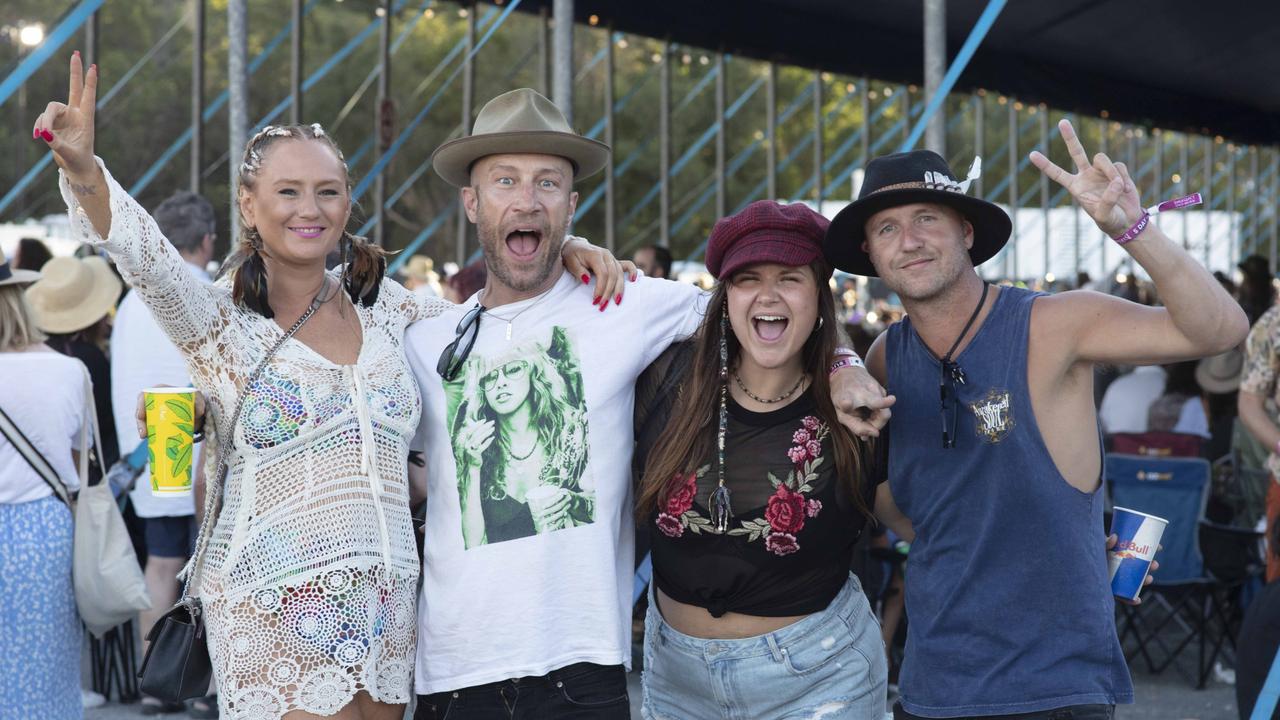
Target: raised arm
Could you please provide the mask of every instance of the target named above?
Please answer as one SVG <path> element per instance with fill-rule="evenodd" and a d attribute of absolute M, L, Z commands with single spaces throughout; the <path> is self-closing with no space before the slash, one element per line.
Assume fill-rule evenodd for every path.
<path fill-rule="evenodd" d="M 97 71 L 94 65 L 84 74 L 78 52 L 70 60 L 70 85 L 66 104 L 52 101 L 35 122 L 32 135 L 48 144 L 61 170 L 60 189 L 67 205 L 73 230 L 85 241 L 106 249 L 127 281 L 135 288 L 168 336 L 181 347 L 191 351 L 193 345 L 211 337 L 226 324 L 208 287 L 193 277 L 176 249 L 164 238 L 153 220 L 114 180 L 94 154 L 94 110 L 96 101 Z"/>
<path fill-rule="evenodd" d="M 1162 232 L 1153 220 L 1122 247 L 1151 276 L 1164 307 L 1151 308 L 1099 293 L 1080 291 L 1058 294 L 1037 302 L 1037 307 L 1072 360 L 1130 364 L 1155 364 L 1217 354 L 1237 345 L 1248 331 L 1247 319 L 1239 306 L 1205 268 Z M 1118 239 L 1142 220 L 1145 211 L 1126 167 L 1098 152 L 1091 162 L 1069 122 L 1063 119 L 1058 127 L 1077 172 L 1068 173 L 1039 152 L 1031 152 L 1031 160 L 1041 172 L 1067 189 L 1103 232 Z"/>
<path fill-rule="evenodd" d="M 37 117 L 33 130 L 33 139 L 42 139 L 51 149 L 67 186 L 79 202 L 79 208 L 98 237 L 108 237 L 112 223 L 112 212 L 105 174 L 94 157 L 94 124 L 98 75 L 96 64 L 92 65 L 86 75 L 78 51 L 70 59 L 68 99 L 66 103 L 50 102 L 43 113 Z"/>

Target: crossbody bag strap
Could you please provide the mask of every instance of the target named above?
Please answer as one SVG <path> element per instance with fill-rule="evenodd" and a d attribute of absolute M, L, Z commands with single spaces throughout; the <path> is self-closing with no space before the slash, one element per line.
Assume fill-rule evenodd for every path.
<path fill-rule="evenodd" d="M 238 393 L 236 404 L 225 433 L 219 427 L 217 462 L 212 484 L 206 488 L 203 514 L 191 559 L 177 577 L 184 580 L 181 603 L 190 599 L 190 589 L 193 578 L 198 576 L 214 521 L 220 507 L 221 489 L 228 471 L 228 461 L 234 440 L 234 433 L 246 394 L 273 356 L 288 339 L 292 337 L 323 303 L 318 295 L 289 330 L 284 333 L 262 358 L 250 374 Z"/>
<path fill-rule="evenodd" d="M 87 369 L 82 367 L 84 380 L 87 415 L 82 431 L 80 462 L 80 485 L 82 489 L 89 485 L 88 467 L 89 443 L 88 428 L 92 427 L 93 450 L 97 455 L 100 471 L 104 480 L 107 469 L 105 465 L 104 454 L 97 414 L 92 381 Z"/>
<path fill-rule="evenodd" d="M 59 479 L 56 471 L 10 417 L 0 407 L 0 432 L 17 451 L 37 474 L 48 484 L 56 496 L 70 508 L 71 500 L 69 491 L 65 484 Z M 82 441 L 84 437 L 84 430 L 82 426 Z M 84 455 L 82 450 L 81 457 L 83 462 Z"/>

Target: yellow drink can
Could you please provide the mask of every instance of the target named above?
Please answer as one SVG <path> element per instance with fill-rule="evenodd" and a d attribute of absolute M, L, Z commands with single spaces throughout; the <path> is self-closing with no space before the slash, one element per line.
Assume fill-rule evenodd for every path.
<path fill-rule="evenodd" d="M 177 388 L 161 387 L 143 390 L 146 416 L 148 456 L 152 491 L 156 495 L 175 496 L 190 494 L 193 489 L 195 390 L 191 388 Z"/>

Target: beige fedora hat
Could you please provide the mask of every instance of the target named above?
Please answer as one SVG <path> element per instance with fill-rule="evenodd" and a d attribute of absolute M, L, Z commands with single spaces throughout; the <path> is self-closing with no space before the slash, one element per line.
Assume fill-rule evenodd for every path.
<path fill-rule="evenodd" d="M 41 272 L 43 277 L 26 291 L 27 298 L 35 313 L 37 326 L 46 333 L 62 334 L 75 332 L 90 326 L 106 315 L 119 299 L 122 284 L 102 257 L 94 256 L 82 259 L 71 257 L 56 257 L 46 263 Z"/>
<path fill-rule="evenodd" d="M 1202 359 L 1197 364 L 1195 375 L 1197 382 L 1204 391 L 1214 394 L 1224 394 L 1234 392 L 1238 390 L 1242 377 L 1245 357 L 1243 352 L 1236 347 L 1224 353 Z"/>
<path fill-rule="evenodd" d="M 576 178 L 586 177 L 599 171 L 606 165 L 610 152 L 609 146 L 582 136 L 574 132 L 557 106 L 544 96 L 529 88 L 521 88 L 500 95 L 487 103 L 479 112 L 471 135 L 447 142 L 437 148 L 432 156 L 433 169 L 445 180 L 458 188 L 470 185 L 470 168 L 480 158 L 494 154 L 529 153 L 562 156 L 573 164 Z"/>
<path fill-rule="evenodd" d="M 13 268 L 11 264 L 6 257 L 2 248 L 0 248 L 0 286 L 11 285 L 21 285 L 34 283 L 41 278 L 41 273 L 33 271 Z"/>

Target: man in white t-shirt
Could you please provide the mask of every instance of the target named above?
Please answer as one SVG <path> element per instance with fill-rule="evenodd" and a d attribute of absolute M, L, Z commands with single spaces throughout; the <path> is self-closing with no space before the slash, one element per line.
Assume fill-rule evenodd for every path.
<path fill-rule="evenodd" d="M 1151 406 L 1163 393 L 1167 375 L 1160 365 L 1137 366 L 1129 373 L 1115 379 L 1107 388 L 1099 407 L 1098 416 L 1105 433 L 1145 433 L 1148 429 L 1148 413 Z"/>
<path fill-rule="evenodd" d="M 190 386 L 185 359 L 163 332 L 136 292 L 129 292 L 118 308 L 112 332 L 112 399 L 122 459 L 135 450 L 140 441 L 133 432 L 125 432 L 125 428 L 133 428 L 136 398 L 143 389 L 160 385 Z M 197 534 L 192 497 L 157 497 L 151 493 L 148 468 L 139 476 L 130 498 L 143 525 L 148 556 L 145 569 L 145 578 L 153 609 L 140 613 L 140 630 L 144 639 L 156 619 L 176 602 L 179 588 L 176 578 L 191 552 Z M 205 268 L 212 258 L 216 219 L 214 208 L 203 196 L 182 190 L 165 200 L 153 213 L 160 230 L 186 260 L 190 273 L 206 282 L 211 281 Z M 177 702 L 171 706 L 146 697 L 143 704 L 169 713 L 184 709 Z M 197 459 L 201 445 L 196 445 Z"/>
<path fill-rule="evenodd" d="M 604 168 L 610 148 L 574 134 L 553 103 L 530 89 L 501 94 L 479 111 L 473 135 L 443 144 L 433 155 L 434 170 L 460 190 L 467 216 L 477 227 L 489 275 L 484 289 L 456 309 L 409 327 L 405 348 L 423 397 L 422 419 L 413 448 L 426 451 L 428 499 L 416 674 L 417 720 L 500 718 L 628 718 L 629 710 L 624 666 L 630 664 L 633 516 L 630 462 L 633 446 L 633 405 L 636 378 L 671 342 L 692 335 L 702 320 L 707 297 L 694 286 L 642 277 L 622 295 L 592 303 L 590 281 L 560 269 L 560 246 L 577 204 L 572 181 Z M 879 396 L 859 378 L 845 381 L 851 407 Z"/>

